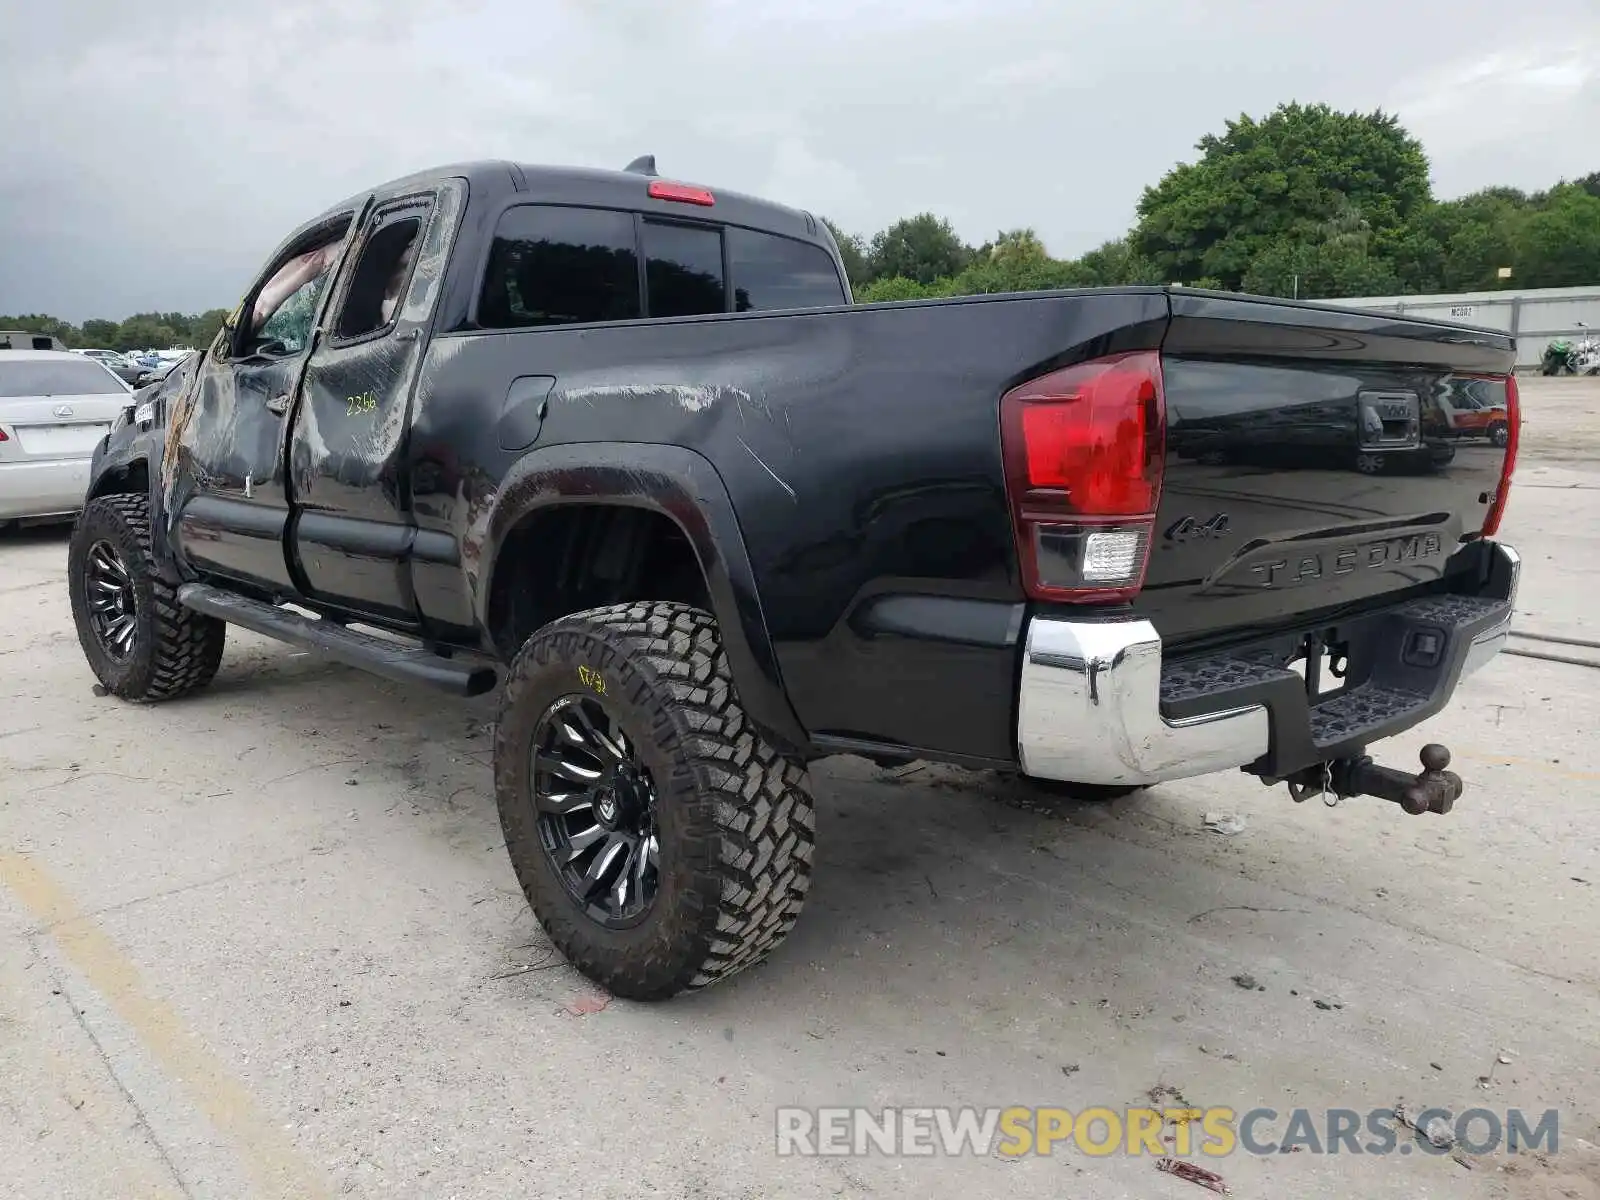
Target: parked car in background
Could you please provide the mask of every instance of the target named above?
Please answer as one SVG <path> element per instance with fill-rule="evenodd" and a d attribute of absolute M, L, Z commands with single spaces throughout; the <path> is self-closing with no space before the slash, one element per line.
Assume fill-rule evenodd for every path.
<path fill-rule="evenodd" d="M 153 365 L 141 369 L 137 378 L 134 382 L 135 387 L 142 388 L 162 381 L 193 352 L 187 352 L 182 357 L 174 358 L 155 357 Z"/>
<path fill-rule="evenodd" d="M 63 350 L 12 350 L 0 354 L 0 524 L 20 519 L 71 517 L 84 506 L 91 459 L 98 444 L 132 402 L 130 387 L 95 360 Z"/>
<path fill-rule="evenodd" d="M 128 381 L 137 389 L 159 382 L 165 378 L 175 364 L 182 361 L 191 351 L 172 350 L 164 351 L 143 350 L 130 352 L 125 356 L 132 370 L 132 377 Z"/>
<path fill-rule="evenodd" d="M 137 386 L 141 375 L 147 373 L 148 368 L 135 362 L 121 352 L 104 349 L 78 349 L 74 352 L 101 364 L 131 386 Z"/>

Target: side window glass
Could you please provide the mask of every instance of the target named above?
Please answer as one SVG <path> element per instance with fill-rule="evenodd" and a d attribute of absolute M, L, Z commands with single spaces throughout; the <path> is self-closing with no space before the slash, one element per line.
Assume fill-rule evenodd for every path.
<path fill-rule="evenodd" d="M 362 248 L 346 293 L 334 336 L 346 340 L 362 337 L 391 325 L 409 279 L 422 227 L 421 214 L 384 223 L 373 231 Z"/>
<path fill-rule="evenodd" d="M 499 218 L 478 309 L 478 325 L 488 328 L 521 328 L 634 319 L 642 315 L 633 216 L 620 211 L 535 205 L 511 207 Z"/>
<path fill-rule="evenodd" d="M 338 253 L 340 241 L 333 241 L 304 252 L 287 261 L 260 290 L 252 308 L 245 342 L 248 350 L 261 353 L 298 354 L 307 344 L 319 301 Z"/>
<path fill-rule="evenodd" d="M 726 232 L 736 311 L 787 309 L 841 305 L 847 301 L 833 258 L 821 247 L 794 239 L 730 226 Z"/>
<path fill-rule="evenodd" d="M 721 232 L 717 229 L 646 221 L 643 226 L 643 240 L 646 262 L 649 315 L 654 318 L 726 312 L 726 293 L 723 269 Z"/>

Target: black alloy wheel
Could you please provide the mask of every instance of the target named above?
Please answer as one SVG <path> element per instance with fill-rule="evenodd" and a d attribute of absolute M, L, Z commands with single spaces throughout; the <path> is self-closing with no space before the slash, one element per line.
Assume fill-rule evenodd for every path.
<path fill-rule="evenodd" d="M 715 984 L 767 959 L 795 926 L 809 887 L 815 836 L 814 808 L 803 765 L 766 740 L 742 708 L 714 615 L 675 601 L 636 601 L 577 612 L 554 620 L 529 636 L 507 669 L 495 734 L 495 794 L 510 863 L 537 919 L 570 964 L 613 996 L 653 1002 Z"/>
<path fill-rule="evenodd" d="M 90 498 L 75 524 L 68 552 L 68 592 L 78 639 L 90 667 L 106 692 L 133 701 L 162 701 L 185 695 L 209 684 L 220 666 L 227 633 L 224 622 L 185 608 L 177 601 L 178 581 L 159 570 L 153 558 L 149 498 L 142 494 L 113 493 Z"/>
<path fill-rule="evenodd" d="M 108 656 L 119 662 L 126 661 L 134 650 L 137 634 L 137 598 L 132 578 L 118 551 L 108 540 L 98 540 L 89 548 L 82 583 L 91 629 L 100 646 Z"/>
<path fill-rule="evenodd" d="M 641 921 L 655 902 L 660 882 L 660 847 L 656 829 L 658 799 L 654 780 L 622 726 L 597 697 L 569 693 L 551 704 L 537 723 L 532 741 L 529 777 L 541 845 L 570 896 L 593 920 L 609 928 L 627 928 Z"/>

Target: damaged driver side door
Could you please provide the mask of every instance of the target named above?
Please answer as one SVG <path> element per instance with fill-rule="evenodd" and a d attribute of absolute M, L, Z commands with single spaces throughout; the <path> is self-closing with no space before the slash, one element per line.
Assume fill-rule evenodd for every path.
<path fill-rule="evenodd" d="M 294 510 L 289 533 L 292 555 L 308 596 L 322 607 L 408 629 L 418 623 L 410 567 L 415 556 L 437 556 L 426 536 L 420 548 L 406 489 L 403 456 L 408 431 L 409 399 L 424 349 L 433 300 L 447 256 L 445 239 L 454 227 L 459 186 L 376 198 L 351 249 L 322 335 L 307 364 L 289 445 L 290 497 Z"/>
<path fill-rule="evenodd" d="M 173 542 L 183 560 L 199 574 L 218 576 L 278 597 L 298 592 L 285 546 L 290 511 L 285 469 L 286 447 L 295 397 L 317 339 L 329 289 L 357 213 L 353 211 L 322 220 L 291 237 L 273 256 L 204 359 L 187 407 L 169 426 L 167 461 L 163 486 L 166 511 L 174 517 Z"/>

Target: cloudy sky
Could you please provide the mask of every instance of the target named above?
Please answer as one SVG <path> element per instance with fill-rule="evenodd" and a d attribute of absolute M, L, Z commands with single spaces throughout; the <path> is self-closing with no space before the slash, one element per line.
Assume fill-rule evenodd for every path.
<path fill-rule="evenodd" d="M 1600 167 L 1600 29 L 1593 0 L 1347 0 L 1337 5 L 1271 0 L 341 0 L 59 0 L 8 23 L 0 49 L 0 313 L 41 310 L 71 319 L 232 306 L 271 246 L 298 222 L 364 186 L 432 164 L 486 156 L 617 168 L 639 153 L 655 152 L 663 174 L 771 196 L 869 233 L 899 216 L 931 208 L 976 242 L 1003 228 L 1033 225 L 1055 255 L 1074 255 L 1126 230 L 1140 192 L 1233 114 L 1263 114 L 1285 99 L 1394 110 L 1430 151 L 1437 194 L 1447 197 L 1495 183 L 1535 189 Z"/>

